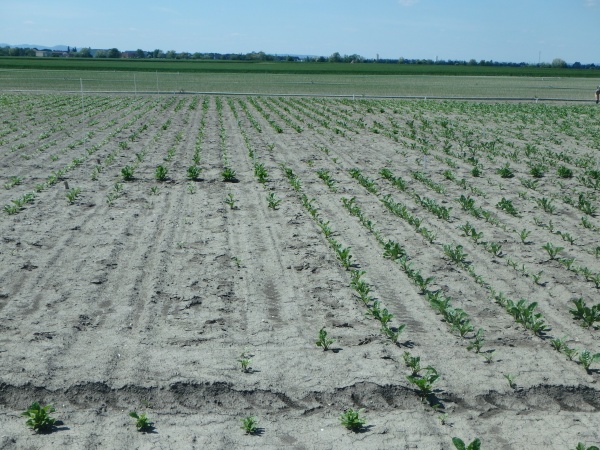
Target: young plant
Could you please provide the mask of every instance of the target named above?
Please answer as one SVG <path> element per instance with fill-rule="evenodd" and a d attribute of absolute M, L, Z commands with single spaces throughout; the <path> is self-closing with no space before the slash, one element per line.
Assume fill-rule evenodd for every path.
<path fill-rule="evenodd" d="M 123 178 L 124 181 L 129 181 L 133 179 L 134 177 L 134 172 L 135 168 L 132 166 L 127 165 L 121 169 L 121 174 Z"/>
<path fill-rule="evenodd" d="M 501 168 L 497 170 L 497 173 L 503 178 L 510 178 L 514 177 L 514 174 L 510 168 L 508 163 Z"/>
<path fill-rule="evenodd" d="M 480 450 L 481 446 L 481 443 L 479 438 L 477 438 L 467 445 L 461 439 L 457 437 L 452 437 L 452 441 L 454 445 L 457 450 Z"/>
<path fill-rule="evenodd" d="M 164 166 L 160 165 L 156 167 L 155 172 L 155 178 L 159 181 L 165 181 L 167 178 L 168 169 Z"/>
<path fill-rule="evenodd" d="M 562 348 L 562 353 L 566 356 L 569 361 L 572 361 L 578 354 L 579 353 L 578 350 L 571 348 L 565 345 L 563 349 Z"/>
<path fill-rule="evenodd" d="M 15 204 L 9 205 L 11 204 L 8 204 L 3 207 L 4 212 L 5 212 L 10 215 L 13 215 L 18 213 L 21 209 L 22 208 Z"/>
<path fill-rule="evenodd" d="M 55 412 L 55 408 L 50 405 L 41 406 L 38 402 L 33 402 L 27 409 L 26 411 L 21 413 L 21 416 L 27 417 L 26 425 L 31 428 L 37 433 L 50 431 L 57 420 L 49 416 L 51 413 Z"/>
<path fill-rule="evenodd" d="M 257 433 L 258 429 L 258 421 L 256 417 L 251 416 L 247 416 L 241 419 L 242 424 L 241 428 L 246 432 L 244 433 L 251 435 Z"/>
<path fill-rule="evenodd" d="M 550 214 L 554 213 L 556 209 L 556 207 L 552 202 L 552 201 L 544 197 L 540 199 L 536 199 L 537 204 L 546 212 Z"/>
<path fill-rule="evenodd" d="M 224 202 L 232 209 L 235 209 L 237 200 L 234 198 L 234 194 L 230 192 L 229 192 Z"/>
<path fill-rule="evenodd" d="M 380 321 L 382 326 L 387 327 L 387 325 L 391 320 L 394 316 L 385 308 L 380 308 L 380 301 L 374 301 L 372 306 L 368 310 L 366 314 L 371 316 Z"/>
<path fill-rule="evenodd" d="M 463 252 L 463 246 L 458 244 L 455 248 L 448 244 L 443 245 L 444 253 L 454 262 L 458 264 L 464 264 L 467 254 Z"/>
<path fill-rule="evenodd" d="M 532 232 L 525 229 L 523 229 L 520 233 L 520 238 L 523 244 L 527 244 L 526 240 L 531 233 Z"/>
<path fill-rule="evenodd" d="M 380 330 L 386 337 L 392 341 L 392 343 L 397 344 L 399 336 L 402 333 L 406 326 L 406 324 L 403 324 L 396 328 L 396 330 L 393 329 L 387 326 L 382 324 L 382 326 Z"/>
<path fill-rule="evenodd" d="M 282 200 L 276 198 L 274 193 L 270 192 L 267 196 L 268 207 L 272 209 L 277 209 Z"/>
<path fill-rule="evenodd" d="M 458 331 L 460 336 L 464 338 L 466 334 L 473 331 L 474 329 L 473 325 L 471 324 L 470 320 L 466 319 L 467 320 L 460 320 L 452 324 L 452 329 Z"/>
<path fill-rule="evenodd" d="M 67 199 L 70 204 L 73 204 L 80 194 L 81 193 L 81 189 L 79 188 L 73 188 L 69 190 L 66 195 Z"/>
<path fill-rule="evenodd" d="M 222 177 L 224 182 L 235 182 L 237 181 L 236 174 L 235 170 L 234 170 L 229 167 L 225 167 L 221 174 Z"/>
<path fill-rule="evenodd" d="M 562 337 L 564 338 L 556 338 L 551 340 L 550 342 L 552 347 L 559 352 L 562 352 L 566 345 L 566 337 Z"/>
<path fill-rule="evenodd" d="M 418 356 L 414 356 L 414 357 L 407 351 L 403 353 L 403 358 L 405 363 L 411 370 L 411 376 L 416 377 L 421 370 L 420 361 L 420 357 Z"/>
<path fill-rule="evenodd" d="M 362 271 L 352 270 L 352 279 L 350 285 L 358 294 L 362 302 L 366 305 L 375 299 L 371 296 L 370 297 L 371 288 L 369 284 L 359 278 L 365 273 Z"/>
<path fill-rule="evenodd" d="M 242 372 L 247 373 L 251 371 L 250 365 L 251 363 L 251 358 L 250 360 L 251 354 L 247 351 L 246 350 L 240 355 L 240 359 L 238 359 L 238 363 L 239 362 L 241 366 Z"/>
<path fill-rule="evenodd" d="M 129 412 L 129 416 L 136 420 L 136 427 L 138 431 L 144 431 L 153 427 L 147 416 L 146 413 L 143 413 L 139 414 L 135 411 L 131 411 L 133 412 Z"/>
<path fill-rule="evenodd" d="M 512 389 L 516 389 L 517 387 L 516 383 L 515 382 L 517 377 L 515 376 L 517 375 L 509 374 L 504 374 L 504 376 L 507 380 L 509 384 L 509 385 Z"/>
<path fill-rule="evenodd" d="M 423 277 L 420 271 L 413 271 L 412 274 L 412 278 L 415 284 L 420 288 L 421 292 L 422 293 L 426 293 L 427 289 L 427 288 L 430 284 L 434 282 L 435 278 L 433 277 Z"/>
<path fill-rule="evenodd" d="M 439 377 L 438 373 L 433 367 L 429 366 L 424 369 L 425 372 L 420 376 L 415 376 L 411 375 L 406 377 L 409 381 L 419 388 L 420 394 L 423 398 L 429 396 L 433 391 L 433 385 Z"/>
<path fill-rule="evenodd" d="M 572 178 L 573 176 L 573 171 L 567 167 L 565 166 L 560 166 L 557 170 L 559 177 L 564 178 Z"/>
<path fill-rule="evenodd" d="M 266 183 L 268 180 L 268 172 L 267 170 L 262 163 L 256 163 L 254 167 L 254 173 L 260 183 Z"/>
<path fill-rule="evenodd" d="M 583 443 L 579 442 L 574 450 L 600 450 L 597 446 L 593 445 L 588 447 Z"/>
<path fill-rule="evenodd" d="M 532 167 L 531 166 L 530 173 L 534 178 L 541 178 L 544 176 L 544 172 L 545 170 L 543 166 L 539 165 L 536 165 Z"/>
<path fill-rule="evenodd" d="M 512 202 L 512 200 L 507 200 L 506 198 L 502 197 L 502 199 L 497 203 L 496 207 L 500 209 L 513 216 L 518 217 L 519 214 L 517 210 L 514 206 Z"/>
<path fill-rule="evenodd" d="M 364 409 L 359 409 L 357 412 L 350 408 L 340 415 L 340 421 L 343 426 L 352 431 L 355 432 L 359 431 L 366 423 L 366 419 L 360 416 L 364 411 Z"/>
<path fill-rule="evenodd" d="M 480 353 L 481 349 L 482 348 L 485 341 L 484 335 L 484 331 L 481 327 L 476 333 L 473 339 L 469 344 L 467 347 L 467 350 L 475 350 L 475 353 Z"/>
<path fill-rule="evenodd" d="M 488 351 L 480 354 L 483 356 L 484 360 L 485 363 L 490 364 L 493 362 L 493 356 L 495 352 L 495 350 L 490 350 Z"/>
<path fill-rule="evenodd" d="M 546 250 L 550 257 L 550 260 L 555 260 L 558 253 L 564 249 L 563 247 L 555 246 L 554 245 L 550 243 L 546 243 L 542 248 Z"/>
<path fill-rule="evenodd" d="M 587 349 L 583 350 L 579 353 L 579 361 L 584 367 L 589 374 L 590 371 L 590 366 L 595 362 L 596 362 L 600 361 L 600 353 L 592 354 L 591 354 Z"/>
<path fill-rule="evenodd" d="M 191 180 L 192 181 L 197 181 L 201 172 L 201 170 L 198 166 L 194 165 L 192 165 L 187 168 L 187 178 Z"/>
<path fill-rule="evenodd" d="M 542 271 L 540 271 L 536 273 L 530 273 L 529 275 L 533 278 L 535 283 L 538 285 L 542 286 L 546 283 L 540 282 L 542 276 L 544 272 Z"/>
<path fill-rule="evenodd" d="M 582 321 L 583 322 L 582 326 L 584 326 L 588 328 L 593 326 L 595 322 L 600 322 L 600 304 L 594 305 L 590 307 L 586 305 L 585 301 L 581 298 L 572 301 L 576 308 L 569 310 L 569 311 L 574 317 L 574 318 Z"/>
<path fill-rule="evenodd" d="M 501 249 L 502 247 L 501 243 L 495 242 L 487 242 L 485 245 L 486 250 L 493 254 L 494 256 L 501 257 L 502 253 Z"/>
<path fill-rule="evenodd" d="M 483 236 L 483 232 L 477 232 L 477 231 L 468 221 L 467 223 L 457 228 L 459 228 L 462 232 L 463 230 L 464 235 L 471 238 L 477 243 Z"/>
<path fill-rule="evenodd" d="M 446 425 L 449 414 L 448 413 L 445 413 L 438 415 L 437 418 L 440 422 L 441 425 Z"/>
<path fill-rule="evenodd" d="M 398 243 L 394 241 L 388 240 L 384 245 L 384 252 L 383 256 L 394 261 L 406 255 L 405 249 Z"/>
<path fill-rule="evenodd" d="M 527 304 L 525 299 L 521 299 L 516 303 L 509 299 L 507 299 L 505 307 L 508 313 L 512 315 L 518 323 L 522 324 L 526 328 L 532 330 L 535 334 L 539 334 L 549 330 L 549 327 L 546 325 L 542 314 L 534 312 L 538 302 L 534 302 Z"/>
<path fill-rule="evenodd" d="M 352 256 L 350 253 L 350 247 L 342 248 L 340 247 L 336 248 L 336 253 L 340 262 L 345 269 L 349 269 L 351 265 L 351 262 Z"/>
<path fill-rule="evenodd" d="M 324 351 L 330 350 L 329 349 L 329 347 L 333 344 L 334 340 L 330 338 L 328 338 L 328 334 L 324 328 L 321 328 L 319 332 L 318 338 L 316 342 L 316 346 L 321 347 L 322 347 Z"/>

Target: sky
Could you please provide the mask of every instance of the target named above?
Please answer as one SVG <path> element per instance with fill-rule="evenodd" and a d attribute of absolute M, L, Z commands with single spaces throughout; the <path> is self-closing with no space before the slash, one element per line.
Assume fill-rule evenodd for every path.
<path fill-rule="evenodd" d="M 269 54 L 290 54 L 328 56 L 334 53 L 360 55 L 366 58 L 464 60 L 538 63 L 560 58 L 567 62 L 600 63 L 600 0 L 210 0 L 107 0 L 99 1 L 77 0 L 0 0 L 0 42 L 11 44 L 69 45 L 73 47 L 116 48 L 122 51 L 139 49 L 187 52 L 247 53 L 259 50 Z"/>

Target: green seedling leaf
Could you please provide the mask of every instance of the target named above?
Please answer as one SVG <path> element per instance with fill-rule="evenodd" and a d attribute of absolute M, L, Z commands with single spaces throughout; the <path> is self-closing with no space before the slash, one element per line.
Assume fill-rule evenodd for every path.
<path fill-rule="evenodd" d="M 27 409 L 26 411 L 21 413 L 21 416 L 27 417 L 26 425 L 31 428 L 37 433 L 50 431 L 57 420 L 49 416 L 51 413 L 55 412 L 55 408 L 50 405 L 41 406 L 38 402 L 33 402 Z"/>
<path fill-rule="evenodd" d="M 149 429 L 153 427 L 146 414 L 147 413 L 143 413 L 139 414 L 135 411 L 131 411 L 133 412 L 129 412 L 129 416 L 135 419 L 136 421 L 136 427 L 138 431 L 144 431 Z"/>
<path fill-rule="evenodd" d="M 241 419 L 242 424 L 241 428 L 245 431 L 245 433 L 250 435 L 255 434 L 257 433 L 258 429 L 258 421 L 256 417 L 251 416 L 247 416 Z"/>
<path fill-rule="evenodd" d="M 334 341 L 333 339 L 329 338 L 327 333 L 325 329 L 321 328 L 319 332 L 318 341 L 317 339 L 316 344 L 318 347 L 322 347 L 324 351 L 327 351 L 331 345 Z"/>
<path fill-rule="evenodd" d="M 481 443 L 479 438 L 477 438 L 469 444 L 467 446 L 461 439 L 457 437 L 452 437 L 452 441 L 454 445 L 457 450 L 480 450 Z"/>
<path fill-rule="evenodd" d="M 357 412 L 350 408 L 340 415 L 340 421 L 343 426 L 352 431 L 356 432 L 360 430 L 366 423 L 366 419 L 360 416 L 364 411 L 364 409 L 359 409 Z"/>

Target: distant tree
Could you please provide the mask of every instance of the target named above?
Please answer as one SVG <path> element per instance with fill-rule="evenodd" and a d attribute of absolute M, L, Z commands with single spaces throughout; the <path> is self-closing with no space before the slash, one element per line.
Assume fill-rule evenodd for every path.
<path fill-rule="evenodd" d="M 108 51 L 104 50 L 97 50 L 94 56 L 96 57 L 94 58 L 107 58 L 108 56 Z"/>
<path fill-rule="evenodd" d="M 552 67 L 557 68 L 563 68 L 567 67 L 567 64 L 563 59 L 559 58 L 555 58 L 552 62 Z"/>
<path fill-rule="evenodd" d="M 166 52 L 166 58 L 169 59 L 175 59 L 177 55 L 176 51 L 174 50 L 170 50 Z"/>
<path fill-rule="evenodd" d="M 343 59 L 342 57 L 343 62 L 353 63 L 364 62 L 365 58 L 357 54 L 353 54 L 351 55 L 344 55 Z"/>
<path fill-rule="evenodd" d="M 575 69 L 580 69 L 582 66 L 583 65 L 579 62 L 574 62 L 571 67 Z"/>
<path fill-rule="evenodd" d="M 76 56 L 84 58 L 90 58 L 92 57 L 91 50 L 90 48 L 82 48 L 77 52 Z"/>
<path fill-rule="evenodd" d="M 108 50 L 107 55 L 108 58 L 120 58 L 121 56 L 121 52 L 116 48 L 112 48 Z"/>
<path fill-rule="evenodd" d="M 137 48 L 135 57 L 138 58 L 145 58 L 146 54 L 143 50 Z"/>
<path fill-rule="evenodd" d="M 77 48 L 75 47 L 74 46 L 71 50 L 72 52 L 77 53 Z"/>
<path fill-rule="evenodd" d="M 342 59 L 341 55 L 337 52 L 334 52 L 329 58 L 329 62 L 341 62 L 342 60 Z"/>
<path fill-rule="evenodd" d="M 156 49 L 151 53 L 151 57 L 154 58 L 165 58 L 165 54 L 162 50 L 158 49 Z"/>

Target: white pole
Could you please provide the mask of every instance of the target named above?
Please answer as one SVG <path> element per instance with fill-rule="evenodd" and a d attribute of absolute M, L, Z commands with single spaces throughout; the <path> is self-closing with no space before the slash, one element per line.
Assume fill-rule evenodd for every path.
<path fill-rule="evenodd" d="M 85 117 L 84 100 L 83 91 L 83 87 L 82 78 L 80 78 L 80 83 L 81 97 L 82 111 L 82 115 L 84 119 Z"/>

